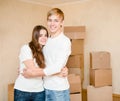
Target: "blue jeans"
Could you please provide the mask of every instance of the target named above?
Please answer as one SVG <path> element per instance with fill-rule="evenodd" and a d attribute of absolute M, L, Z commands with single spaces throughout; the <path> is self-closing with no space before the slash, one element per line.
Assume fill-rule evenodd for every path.
<path fill-rule="evenodd" d="M 47 99 L 44 101 L 70 101 L 70 99 L 69 90 L 64 90 L 60 91 L 52 90 L 45 89 L 45 93 L 46 97 L 45 99 Z"/>
<path fill-rule="evenodd" d="M 45 91 L 39 92 L 26 92 L 15 89 L 14 90 L 14 101 L 45 101 Z"/>

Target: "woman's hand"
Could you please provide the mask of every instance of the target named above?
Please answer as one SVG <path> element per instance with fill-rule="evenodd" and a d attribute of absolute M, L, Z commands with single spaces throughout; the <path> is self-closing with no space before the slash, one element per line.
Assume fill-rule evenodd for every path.
<path fill-rule="evenodd" d="M 21 74 L 26 78 L 32 78 L 33 77 L 33 73 L 32 69 L 24 68 L 22 73 Z"/>

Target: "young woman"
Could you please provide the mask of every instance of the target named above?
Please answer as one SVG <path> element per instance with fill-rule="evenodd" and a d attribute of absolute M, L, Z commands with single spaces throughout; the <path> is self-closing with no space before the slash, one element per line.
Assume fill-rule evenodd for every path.
<path fill-rule="evenodd" d="M 14 101 L 45 101 L 45 92 L 44 90 L 42 77 L 38 77 L 28 78 L 30 79 L 23 77 L 25 76 L 22 76 L 23 69 L 26 68 L 45 68 L 44 55 L 43 57 L 42 49 L 43 47 L 46 43 L 48 36 L 48 32 L 46 28 L 44 26 L 38 25 L 39 26 L 35 26 L 32 33 L 32 40 L 27 44 L 23 46 L 22 46 L 19 57 L 20 61 L 20 73 L 15 83 L 14 90 Z"/>

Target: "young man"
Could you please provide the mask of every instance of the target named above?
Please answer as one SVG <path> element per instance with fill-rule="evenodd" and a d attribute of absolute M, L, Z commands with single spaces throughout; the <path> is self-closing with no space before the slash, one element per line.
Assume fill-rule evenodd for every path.
<path fill-rule="evenodd" d="M 35 69 L 31 71 L 27 69 L 27 70 L 24 71 L 23 75 L 27 77 L 42 76 L 44 76 L 44 85 L 46 97 L 46 101 L 70 101 L 69 92 L 69 84 L 67 78 L 68 77 L 61 77 L 57 75 L 55 75 L 53 74 L 60 73 L 62 68 L 65 66 L 69 56 L 71 53 L 71 43 L 68 37 L 65 36 L 63 32 L 64 18 L 64 14 L 61 10 L 57 8 L 54 8 L 50 10 L 47 15 L 47 23 L 48 29 L 50 33 L 49 33 L 50 35 L 46 44 L 43 49 L 43 51 L 45 59 L 46 66 L 45 69 Z"/>

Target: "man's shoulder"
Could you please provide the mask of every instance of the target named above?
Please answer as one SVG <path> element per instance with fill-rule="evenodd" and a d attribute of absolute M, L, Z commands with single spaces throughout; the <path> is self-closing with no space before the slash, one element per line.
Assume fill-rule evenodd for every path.
<path fill-rule="evenodd" d="M 63 33 L 63 38 L 66 40 L 70 41 L 70 38 L 68 37 Z"/>
<path fill-rule="evenodd" d="M 65 35 L 64 34 L 61 40 L 61 44 L 62 42 L 63 46 L 66 45 L 70 45 L 71 43 L 70 38 L 69 38 Z"/>

